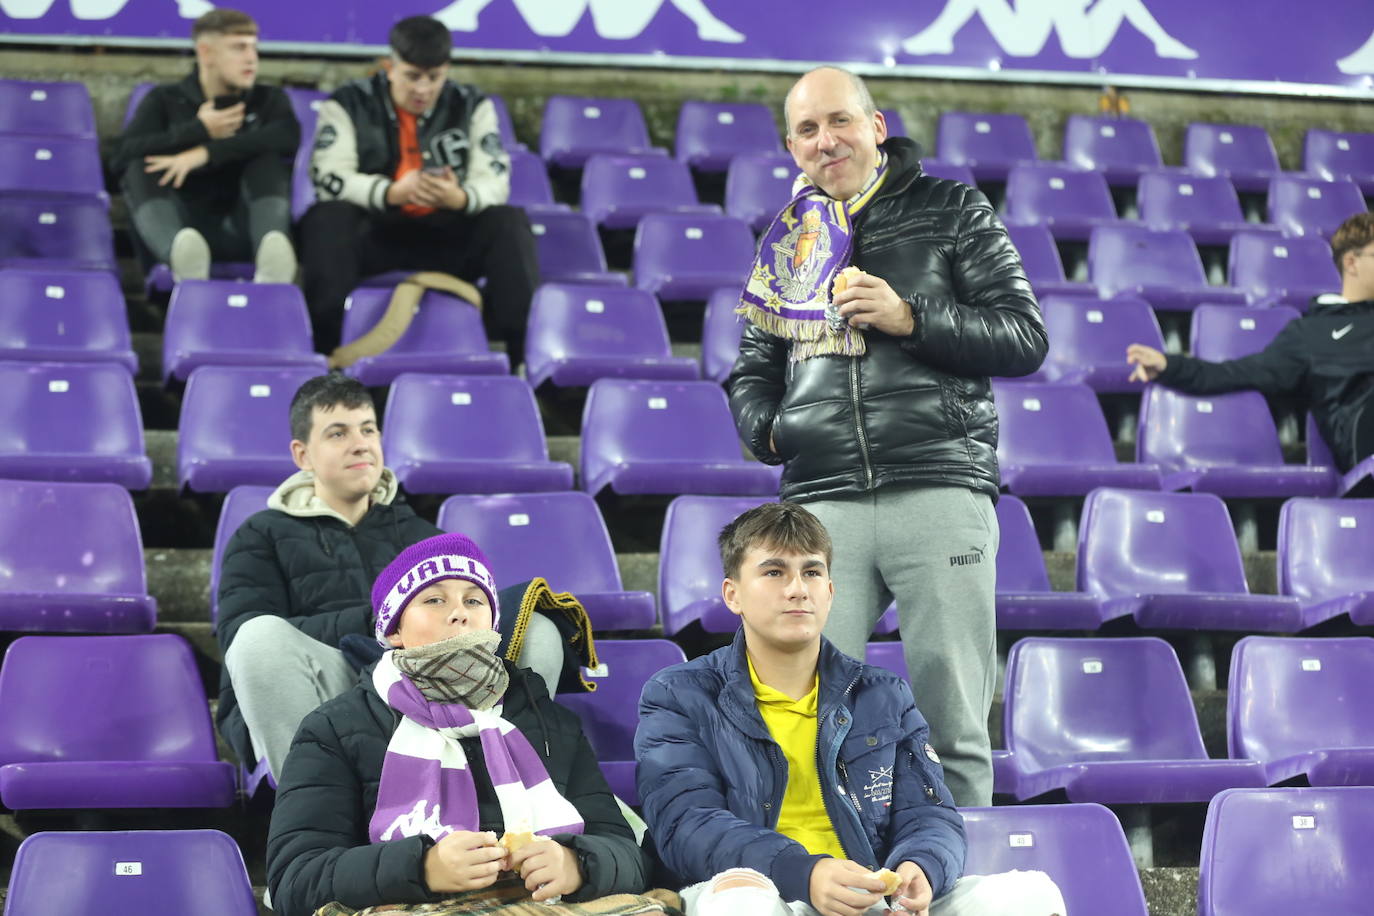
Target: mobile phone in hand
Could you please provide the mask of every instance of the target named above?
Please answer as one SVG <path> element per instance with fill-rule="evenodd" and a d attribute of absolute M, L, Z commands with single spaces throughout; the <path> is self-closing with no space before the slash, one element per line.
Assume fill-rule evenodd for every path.
<path fill-rule="evenodd" d="M 217 110 L 223 110 L 234 106 L 242 101 L 242 97 L 237 94 L 230 93 L 216 96 L 213 100 L 213 107 Z"/>
<path fill-rule="evenodd" d="M 431 164 L 423 167 L 422 171 L 423 174 L 437 177 L 442 177 L 445 175 L 447 168 L 442 165 L 437 165 Z"/>

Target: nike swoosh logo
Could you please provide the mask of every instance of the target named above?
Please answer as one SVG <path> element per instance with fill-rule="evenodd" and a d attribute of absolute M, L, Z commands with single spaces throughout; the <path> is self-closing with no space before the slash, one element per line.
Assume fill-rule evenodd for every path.
<path fill-rule="evenodd" d="M 1344 337 L 1353 327 L 1353 323 L 1341 329 L 1332 331 L 1332 340 L 1338 340 Z"/>

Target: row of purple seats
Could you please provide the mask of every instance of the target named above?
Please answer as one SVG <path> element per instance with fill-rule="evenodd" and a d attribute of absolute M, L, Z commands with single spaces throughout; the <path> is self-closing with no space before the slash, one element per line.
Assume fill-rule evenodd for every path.
<path fill-rule="evenodd" d="M 105 271 L 113 273 L 117 270 L 110 217 L 105 202 L 94 198 L 75 196 L 48 196 L 0 195 L 0 269 L 17 268 L 51 268 Z"/>
<path fill-rule="evenodd" d="M 95 138 L 0 133 L 0 195 L 10 196 L 65 197 L 87 198 L 108 204 L 98 146 Z"/>
<path fill-rule="evenodd" d="M 55 362 L 117 362 L 132 374 L 138 371 L 138 360 L 132 349 L 125 301 L 116 276 L 107 272 L 28 268 L 0 270 L 0 360 Z"/>
<path fill-rule="evenodd" d="M 34 134 L 94 139 L 96 135 L 95 119 L 90 94 L 85 84 L 80 82 L 54 82 L 11 80 L 0 80 L 0 134 Z"/>

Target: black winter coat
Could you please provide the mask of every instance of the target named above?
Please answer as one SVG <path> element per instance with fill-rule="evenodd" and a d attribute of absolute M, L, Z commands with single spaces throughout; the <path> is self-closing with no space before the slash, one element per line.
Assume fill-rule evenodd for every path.
<path fill-rule="evenodd" d="M 368 834 L 387 746 L 400 718 L 375 692 L 369 668 L 355 688 L 323 705 L 304 719 L 285 761 L 272 817 L 267 850 L 267 878 L 274 910 L 284 916 L 308 916 L 321 906 L 335 900 L 356 908 L 381 904 L 423 902 L 443 898 L 429 892 L 423 877 L 423 856 L 434 841 L 422 836 L 371 844 Z M 640 893 L 647 887 L 648 865 L 601 772 L 576 715 L 551 700 L 539 675 L 506 663 L 511 678 L 502 713 L 543 755 L 543 762 L 560 793 L 577 808 L 585 823 L 585 833 L 553 837 L 580 853 L 585 883 L 569 901 L 587 900 L 617 893 Z M 483 762 L 479 738 L 462 740 L 478 791 L 480 830 L 504 832 L 499 805 Z"/>
<path fill-rule="evenodd" d="M 744 331 L 739 357 L 726 384 L 740 436 L 758 458 L 768 464 L 785 463 L 780 492 L 784 499 L 802 501 L 866 492 L 888 485 L 958 485 L 996 496 L 1000 482 L 996 453 L 997 421 L 988 376 L 1023 376 L 1038 369 L 1047 351 L 1046 329 L 1019 256 L 984 194 L 956 181 L 933 178 L 921 172 L 918 144 L 903 137 L 885 141 L 890 171 L 884 187 L 856 219 L 853 265 L 885 280 L 911 308 L 916 328 L 910 337 L 900 339 L 875 331 L 866 331 L 867 353 L 862 357 L 825 356 L 790 362 L 790 343 L 749 324 Z M 770 432 L 778 452 L 769 451 Z"/>

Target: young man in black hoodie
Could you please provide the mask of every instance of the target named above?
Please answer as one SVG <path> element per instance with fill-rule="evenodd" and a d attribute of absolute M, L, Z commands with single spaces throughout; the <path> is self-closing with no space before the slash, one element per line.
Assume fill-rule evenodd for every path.
<path fill-rule="evenodd" d="M 157 262 L 168 263 L 176 280 L 208 278 L 212 260 L 255 262 L 255 282 L 291 283 L 296 275 L 296 259 L 291 240 L 290 199 L 291 162 L 300 141 L 300 127 L 283 90 L 257 83 L 257 23 L 245 13 L 229 9 L 215 9 L 197 19 L 192 28 L 197 64 L 184 80 L 155 87 L 141 102 L 119 142 L 111 164 L 121 181 L 137 235 Z"/>

